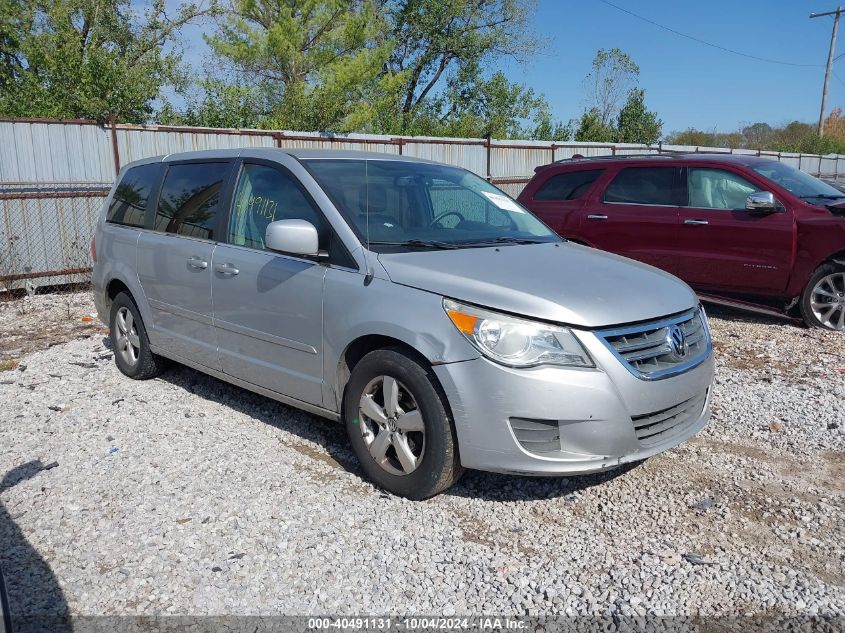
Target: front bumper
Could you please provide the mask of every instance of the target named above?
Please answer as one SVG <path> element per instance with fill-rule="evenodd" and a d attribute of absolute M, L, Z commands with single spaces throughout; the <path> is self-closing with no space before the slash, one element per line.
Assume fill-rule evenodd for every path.
<path fill-rule="evenodd" d="M 499 472 L 536 475 L 581 474 L 600 471 L 647 458 L 677 445 L 695 434 L 706 425 L 710 416 L 710 388 L 714 374 L 713 352 L 698 366 L 680 375 L 656 381 L 644 381 L 634 376 L 590 333 L 578 333 L 579 338 L 596 361 L 598 369 L 586 370 L 546 366 L 528 369 L 511 369 L 481 358 L 469 361 L 438 365 L 434 369 L 449 400 L 457 432 L 462 465 L 468 468 Z M 526 435 L 551 441 L 525 441 Z M 648 437 L 645 425 L 649 425 L 656 432 Z M 666 416 L 675 416 L 679 422 L 673 424 Z"/>

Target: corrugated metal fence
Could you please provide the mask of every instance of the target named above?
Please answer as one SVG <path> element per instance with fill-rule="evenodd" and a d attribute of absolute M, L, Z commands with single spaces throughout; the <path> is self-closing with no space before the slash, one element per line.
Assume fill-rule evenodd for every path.
<path fill-rule="evenodd" d="M 535 167 L 578 154 L 586 156 L 671 152 L 708 152 L 762 155 L 756 151 L 706 147 L 594 143 L 465 139 L 354 134 L 339 136 L 305 132 L 193 128 L 163 126 L 103 125 L 89 121 L 0 120 L 0 292 L 4 289 L 71 283 L 84 279 L 90 268 L 88 242 L 103 198 L 121 165 L 141 158 L 190 150 L 245 147 L 320 148 L 374 151 L 420 157 L 464 167 L 490 180 L 512 196 L 517 196 L 533 174 Z M 761 152 L 812 174 L 835 178 L 845 174 L 845 156 Z"/>

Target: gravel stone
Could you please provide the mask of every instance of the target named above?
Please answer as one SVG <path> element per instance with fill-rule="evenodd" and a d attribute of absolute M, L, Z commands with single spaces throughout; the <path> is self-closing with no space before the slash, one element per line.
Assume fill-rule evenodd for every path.
<path fill-rule="evenodd" d="M 23 356 L 17 371 L 0 372 L 0 559 L 14 613 L 241 615 L 310 614 L 594 614 L 603 616 L 777 614 L 845 615 L 845 433 L 845 344 L 842 334 L 802 329 L 790 323 L 710 310 L 718 365 L 711 423 L 695 439 L 640 464 L 605 473 L 569 478 L 520 477 L 470 472 L 448 493 L 417 503 L 383 494 L 362 477 L 342 427 L 178 366 L 152 381 L 135 382 L 119 374 L 100 324 Z M 0 303 L 0 334 L 14 330 L 16 346 L 40 323 L 38 311 Z M 54 308 L 76 320 L 94 310 L 86 294 Z M 35 297 L 46 313 L 53 309 L 45 297 Z"/>

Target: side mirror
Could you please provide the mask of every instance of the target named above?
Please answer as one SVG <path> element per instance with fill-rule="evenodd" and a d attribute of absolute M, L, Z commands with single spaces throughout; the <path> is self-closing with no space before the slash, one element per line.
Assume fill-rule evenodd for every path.
<path fill-rule="evenodd" d="M 767 191 L 757 191 L 759 192 L 754 192 L 747 196 L 746 201 L 746 210 L 754 212 L 774 212 L 778 211 L 778 206 L 772 193 Z"/>
<path fill-rule="evenodd" d="M 268 249 L 288 254 L 314 256 L 320 255 L 318 244 L 318 234 L 316 229 L 310 222 L 300 219 L 287 219 L 272 222 L 267 226 L 265 237 L 265 244 Z"/>

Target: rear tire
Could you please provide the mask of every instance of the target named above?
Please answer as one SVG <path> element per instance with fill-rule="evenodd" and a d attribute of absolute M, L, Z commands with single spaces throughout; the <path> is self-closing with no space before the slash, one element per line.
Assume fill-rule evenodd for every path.
<path fill-rule="evenodd" d="M 839 266 L 833 263 L 827 263 L 817 269 L 808 282 L 802 294 L 800 302 L 800 309 L 803 320 L 808 326 L 838 331 L 845 331 L 845 267 Z"/>
<path fill-rule="evenodd" d="M 354 368 L 344 393 L 343 411 L 346 428 L 353 449 L 369 479 L 388 492 L 414 500 L 426 499 L 446 490 L 458 480 L 463 472 L 457 452 L 457 439 L 449 412 L 439 391 L 432 371 L 398 349 L 384 349 L 371 352 L 362 358 Z"/>
<path fill-rule="evenodd" d="M 153 378 L 159 375 L 168 366 L 168 360 L 151 352 L 149 341 L 143 322 L 135 302 L 128 293 L 121 292 L 113 299 L 110 316 L 110 335 L 116 364 L 121 373 L 133 379 L 142 380 Z"/>

